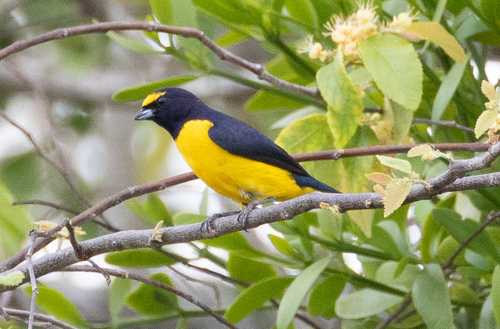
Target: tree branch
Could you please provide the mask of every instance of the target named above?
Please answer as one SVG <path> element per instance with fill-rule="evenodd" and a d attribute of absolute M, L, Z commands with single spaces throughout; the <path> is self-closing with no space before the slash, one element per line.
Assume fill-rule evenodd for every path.
<path fill-rule="evenodd" d="M 3 316 L 7 320 L 11 320 L 11 319 L 22 322 L 29 322 L 26 320 L 20 320 L 16 318 L 27 318 L 31 315 L 29 311 L 21 310 L 10 308 L 0 308 L 0 316 Z M 50 316 L 38 313 L 34 313 L 34 320 L 40 321 L 51 324 L 59 328 L 66 329 L 78 329 L 78 328 L 61 321 L 52 316 Z"/>
<path fill-rule="evenodd" d="M 194 297 L 170 286 L 158 281 L 125 271 L 113 269 L 106 268 L 102 270 L 108 275 L 119 277 L 125 279 L 130 279 L 145 283 L 170 292 L 176 295 L 197 306 L 206 312 L 222 324 L 228 328 L 237 329 L 234 325 L 227 321 L 223 316 L 219 314 L 203 303 L 202 303 Z M 94 267 L 79 265 L 81 266 L 74 266 L 68 267 L 61 269 L 63 271 L 72 272 L 76 271 L 81 272 L 93 272 L 100 273 L 100 271 Z"/>
<path fill-rule="evenodd" d="M 315 98 L 322 99 L 317 87 L 306 87 L 283 80 L 273 75 L 266 71 L 263 65 L 251 62 L 219 46 L 212 40 L 205 35 L 203 31 L 193 28 L 169 26 L 151 22 L 138 22 L 132 23 L 110 22 L 103 22 L 90 25 L 84 25 L 53 30 L 26 40 L 16 42 L 0 50 L 0 61 L 13 54 L 17 53 L 34 46 L 50 41 L 62 39 L 69 37 L 88 34 L 100 34 L 112 31 L 139 30 L 153 32 L 162 32 L 181 36 L 185 38 L 193 38 L 198 39 L 201 43 L 207 47 L 222 60 L 226 60 L 243 68 L 253 73 L 260 79 L 268 82 L 281 89 L 289 90 L 310 96 Z"/>
<path fill-rule="evenodd" d="M 169 187 L 193 180 L 197 178 L 192 172 L 183 174 L 138 186 L 129 187 L 112 195 L 84 211 L 71 219 L 71 224 L 77 226 L 89 221 L 100 215 L 109 209 L 117 205 L 126 200 L 146 194 L 163 190 Z M 293 157 L 299 161 L 326 160 L 337 160 L 341 158 L 382 154 L 392 154 L 406 152 L 416 145 L 404 145 L 402 146 L 377 146 L 356 148 L 340 150 L 334 150 L 294 155 Z M 444 151 L 466 151 L 473 152 L 486 151 L 490 146 L 489 144 L 479 143 L 443 143 L 439 144 L 431 144 L 434 148 Z M 0 265 L 0 273 L 9 270 L 24 261 L 24 256 L 29 248 L 26 247 L 18 253 L 10 258 Z M 484 187 L 483 177 L 475 177 L 467 181 L 469 185 L 459 185 L 453 187 L 457 190 L 455 191 L 473 188 L 472 182 L 478 188 Z M 35 252 L 43 248 L 55 239 L 50 236 L 46 238 L 37 240 L 35 247 Z"/>
<path fill-rule="evenodd" d="M 261 209 L 253 210 L 248 217 L 248 228 L 254 228 L 264 224 L 290 219 L 297 215 L 319 207 L 320 203 L 324 202 L 333 205 L 337 205 L 341 211 L 383 208 L 382 197 L 375 193 L 343 194 L 334 194 L 314 192 L 303 196 Z M 153 233 L 153 229 L 141 230 L 123 231 L 87 240 L 79 243 L 85 250 L 88 257 L 108 252 L 151 247 L 150 238 Z M 242 224 L 238 220 L 238 216 L 234 215 L 215 220 L 212 225 L 215 231 L 208 233 L 201 230 L 201 223 L 170 227 L 162 229 L 162 244 L 166 245 L 216 237 L 243 230 Z M 426 189 L 423 185 L 414 185 L 405 202 L 410 203 L 421 200 L 429 199 L 440 193 L 463 190 L 500 186 L 500 172 L 461 178 L 438 191 Z M 39 277 L 51 272 L 56 271 L 73 264 L 79 261 L 72 248 L 67 248 L 37 259 L 33 263 L 35 275 Z M 24 272 L 26 276 L 22 283 L 27 282 L 27 269 L 26 264 L 21 264 L 14 269 Z M 0 293 L 17 288 L 15 287 L 0 286 Z"/>

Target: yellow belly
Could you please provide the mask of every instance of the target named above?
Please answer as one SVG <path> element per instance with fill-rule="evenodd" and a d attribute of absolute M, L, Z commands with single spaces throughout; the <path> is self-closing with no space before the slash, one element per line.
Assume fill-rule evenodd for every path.
<path fill-rule="evenodd" d="M 195 174 L 210 187 L 219 193 L 243 204 L 253 201 L 272 197 L 279 201 L 290 199 L 313 191 L 313 188 L 302 188 L 297 185 L 290 172 L 280 168 L 257 161 L 234 155 L 226 151 L 210 140 L 208 136 L 208 131 L 213 125 L 209 120 L 192 120 L 185 124 L 175 141 L 180 152 Z"/>

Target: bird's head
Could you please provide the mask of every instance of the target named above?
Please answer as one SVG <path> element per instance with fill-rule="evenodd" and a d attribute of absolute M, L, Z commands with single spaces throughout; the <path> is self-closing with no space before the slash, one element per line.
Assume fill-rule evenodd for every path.
<path fill-rule="evenodd" d="M 175 138 L 185 122 L 197 114 L 197 110 L 200 106 L 199 103 L 203 104 L 195 95 L 185 90 L 178 88 L 162 88 L 147 96 L 142 103 L 142 108 L 133 119 L 138 120 L 151 120 L 167 130 Z"/>

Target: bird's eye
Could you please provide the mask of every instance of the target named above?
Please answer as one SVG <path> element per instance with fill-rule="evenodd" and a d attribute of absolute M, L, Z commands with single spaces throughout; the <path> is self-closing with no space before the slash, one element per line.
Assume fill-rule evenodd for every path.
<path fill-rule="evenodd" d="M 162 97 L 158 98 L 156 102 L 159 104 L 164 104 L 166 101 L 166 99 Z"/>

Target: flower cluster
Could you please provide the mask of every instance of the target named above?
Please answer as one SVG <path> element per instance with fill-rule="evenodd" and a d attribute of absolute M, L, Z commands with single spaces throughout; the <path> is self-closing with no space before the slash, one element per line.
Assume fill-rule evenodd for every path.
<path fill-rule="evenodd" d="M 347 17 L 334 15 L 324 26 L 327 31 L 322 34 L 326 37 L 330 37 L 332 41 L 338 44 L 336 51 L 341 51 L 346 60 L 355 60 L 360 58 L 358 47 L 358 42 L 367 38 L 385 29 L 399 29 L 409 26 L 413 21 L 418 19 L 417 15 L 410 9 L 393 17 L 393 21 L 387 25 L 379 22 L 379 18 L 376 12 L 376 8 L 370 0 L 369 2 L 359 5 L 358 11 Z M 322 44 L 313 40 L 313 36 L 308 36 L 305 43 L 298 49 L 299 53 L 307 53 L 311 59 L 320 59 L 321 61 L 332 60 L 335 55 L 334 51 L 325 49 Z"/>

